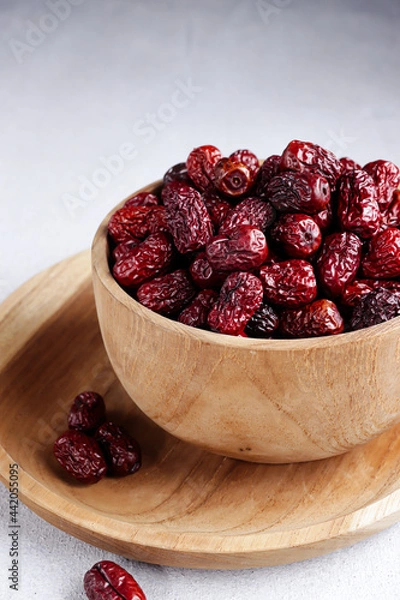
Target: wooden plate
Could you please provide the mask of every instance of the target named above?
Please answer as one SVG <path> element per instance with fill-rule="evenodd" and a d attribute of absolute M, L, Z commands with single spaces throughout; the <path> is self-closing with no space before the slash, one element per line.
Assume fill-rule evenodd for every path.
<path fill-rule="evenodd" d="M 39 515 L 57 527 L 89 543 L 122 555 L 147 562 L 183 567 L 236 569 L 287 563 L 313 557 L 356 542 L 400 519 L 400 425 L 373 441 L 342 456 L 314 462 L 283 465 L 263 465 L 238 461 L 211 454 L 177 440 L 149 421 L 134 405 L 117 381 L 108 361 L 98 328 L 91 283 L 89 253 L 83 253 L 65 261 L 36 276 L 7 299 L 0 308 L 0 477 L 7 486 L 10 463 L 18 462 L 20 499 Z M 136 475 L 123 479 L 107 478 L 95 485 L 86 487 L 67 479 L 52 456 L 52 442 L 66 427 L 67 413 L 74 395 L 89 388 L 104 394 L 111 418 L 124 424 L 140 441 L 143 451 L 143 467 Z"/>

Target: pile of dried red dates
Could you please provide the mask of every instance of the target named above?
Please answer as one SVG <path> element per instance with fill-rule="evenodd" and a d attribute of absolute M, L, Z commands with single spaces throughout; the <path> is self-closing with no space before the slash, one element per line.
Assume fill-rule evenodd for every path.
<path fill-rule="evenodd" d="M 98 394 L 90 391 L 79 394 L 74 401 L 68 415 L 68 430 L 58 437 L 54 444 L 53 450 L 56 458 L 62 467 L 73 477 L 80 482 L 88 484 L 96 483 L 106 475 L 121 477 L 135 473 L 141 466 L 141 450 L 137 441 L 122 427 L 107 420 L 104 399 Z"/>
<path fill-rule="evenodd" d="M 238 150 L 225 159 L 216 147 L 208 145 L 195 148 L 185 162 L 174 166 L 165 173 L 162 188 L 154 193 L 138 193 L 112 215 L 108 227 L 111 250 L 111 266 L 114 278 L 131 296 L 150 309 L 184 324 L 229 335 L 262 338 L 293 338 L 329 335 L 368 327 L 400 315 L 400 169 L 390 161 L 377 160 L 362 167 L 349 158 L 338 159 L 333 153 L 313 143 L 292 140 L 281 155 L 270 156 L 261 165 L 257 157 L 249 150 Z"/>

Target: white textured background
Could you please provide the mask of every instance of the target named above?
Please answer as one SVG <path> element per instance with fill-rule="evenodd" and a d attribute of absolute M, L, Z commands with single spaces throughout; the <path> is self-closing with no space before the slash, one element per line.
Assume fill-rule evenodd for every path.
<path fill-rule="evenodd" d="M 144 184 L 159 178 L 170 165 L 184 159 L 195 144 L 212 143 L 226 153 L 247 146 L 262 157 L 282 151 L 291 138 L 312 140 L 362 163 L 384 157 L 400 164 L 400 68 L 400 0 L 361 1 L 258 0 L 146 0 L 0 0 L 0 301 L 40 269 L 89 246 L 99 221 L 121 199 Z M 400 597 L 400 528 L 399 524 L 355 546 L 324 557 L 288 566 L 227 573 L 177 570 L 118 560 L 136 576 L 150 600 L 259 600 L 329 600 L 394 600 Z M 0 488 L 0 599 L 78 600 L 82 597 L 82 575 L 95 561 L 112 556 L 75 540 L 45 523 L 27 509 L 21 508 L 21 592 L 12 592 L 7 588 L 8 549 L 7 538 L 8 500 L 5 488 Z M 58 4 L 59 18 L 49 18 L 49 4 Z M 129 145 L 129 156 L 118 160 L 114 157 Z M 192 91 L 186 96 L 176 91 L 189 83 Z M 98 170 L 112 165 L 113 175 Z"/>

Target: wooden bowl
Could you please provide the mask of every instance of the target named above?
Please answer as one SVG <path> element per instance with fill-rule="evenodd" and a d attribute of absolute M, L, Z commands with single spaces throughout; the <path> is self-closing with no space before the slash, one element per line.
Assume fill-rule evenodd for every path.
<path fill-rule="evenodd" d="M 215 453 L 248 461 L 272 463 L 298 462 L 321 459 L 341 454 L 374 438 L 400 421 L 400 317 L 379 325 L 362 330 L 329 337 L 292 340 L 262 340 L 238 338 L 192 328 L 154 313 L 131 298 L 117 283 L 110 272 L 108 258 L 107 225 L 111 212 L 99 227 L 92 246 L 92 269 L 97 312 L 105 348 L 117 376 L 131 398 L 148 417 L 174 436 Z M 155 191 L 161 184 L 156 182 L 139 191 Z"/>

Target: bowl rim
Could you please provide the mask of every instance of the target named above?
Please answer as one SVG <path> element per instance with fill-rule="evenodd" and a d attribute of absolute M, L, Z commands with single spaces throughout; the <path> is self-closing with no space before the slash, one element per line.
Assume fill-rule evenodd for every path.
<path fill-rule="evenodd" d="M 92 272 L 96 274 L 103 286 L 111 296 L 129 310 L 139 315 L 145 320 L 158 328 L 180 335 L 192 337 L 201 342 L 212 345 L 216 344 L 238 350 L 291 351 L 335 347 L 350 343 L 365 342 L 387 334 L 400 333 L 400 316 L 380 324 L 359 330 L 332 335 L 315 337 L 292 339 L 271 339 L 249 338 L 228 335 L 196 328 L 183 324 L 155 312 L 142 305 L 123 290 L 113 277 L 109 267 L 109 252 L 107 226 L 112 214 L 126 203 L 131 198 L 142 192 L 155 192 L 161 187 L 163 180 L 157 180 L 132 193 L 110 210 L 99 226 L 94 236 L 91 248 Z"/>

